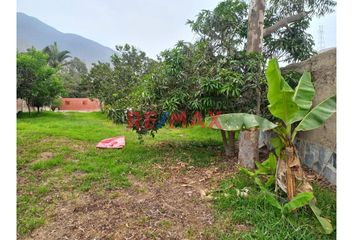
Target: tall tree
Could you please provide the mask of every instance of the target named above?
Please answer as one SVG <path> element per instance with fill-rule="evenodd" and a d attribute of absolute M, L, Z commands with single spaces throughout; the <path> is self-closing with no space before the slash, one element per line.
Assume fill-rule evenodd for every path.
<path fill-rule="evenodd" d="M 67 58 L 71 58 L 71 56 L 69 54 L 70 52 L 66 50 L 62 51 L 60 51 L 58 47 L 57 42 L 54 42 L 54 44 L 48 46 L 43 49 L 43 52 L 47 54 L 48 56 L 48 62 L 50 66 L 55 67 L 59 67 L 64 64 L 65 64 L 64 62 Z"/>
<path fill-rule="evenodd" d="M 98 62 L 93 65 L 88 74 L 85 78 L 85 82 L 87 83 L 89 92 L 89 96 L 92 98 L 99 98 L 100 102 L 102 108 L 103 104 L 110 103 L 112 100 L 114 92 L 117 87 L 113 77 L 113 71 L 109 63 Z"/>
<path fill-rule="evenodd" d="M 262 44 L 264 23 L 265 1 L 263 0 L 250 0 L 250 7 L 248 19 L 248 27 L 247 40 L 246 51 L 249 53 L 255 52 L 256 53 L 262 53 Z M 247 131 L 243 131 L 240 135 L 239 147 L 238 160 L 240 165 L 252 169 L 255 167 L 255 162 L 259 160 L 258 142 L 259 134 L 259 130 L 254 129 Z M 260 107 L 261 95 L 260 90 L 257 86 L 256 91 L 257 102 L 256 113 L 258 116 L 260 113 Z M 260 67 L 258 71 L 262 71 Z"/>

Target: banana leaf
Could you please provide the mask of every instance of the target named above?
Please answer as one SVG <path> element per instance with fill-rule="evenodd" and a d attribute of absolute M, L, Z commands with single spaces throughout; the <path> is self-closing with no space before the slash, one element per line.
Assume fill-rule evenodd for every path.
<path fill-rule="evenodd" d="M 309 204 L 310 207 L 313 212 L 320 223 L 326 235 L 327 234 L 331 234 L 333 232 L 333 228 L 330 220 L 321 216 L 321 210 L 311 201 Z"/>
<path fill-rule="evenodd" d="M 266 119 L 256 115 L 244 113 L 231 113 L 229 114 L 223 114 L 217 117 L 217 120 L 221 127 L 220 129 L 216 124 L 213 124 L 212 128 L 214 129 L 218 129 L 226 131 L 239 131 L 247 129 L 256 128 L 257 128 L 261 131 L 264 131 L 272 129 L 278 126 Z M 211 123 L 211 119 L 212 118 L 208 117 L 205 119 L 207 124 Z"/>
<path fill-rule="evenodd" d="M 303 192 L 299 193 L 289 202 L 284 205 L 283 209 L 284 213 L 287 213 L 291 212 L 291 211 L 304 206 L 308 204 L 314 197 L 313 193 L 311 192 Z"/>
<path fill-rule="evenodd" d="M 292 119 L 294 118 L 299 110 L 298 106 L 293 100 L 294 95 L 295 93 L 293 89 L 288 85 L 281 75 L 279 67 L 277 60 L 274 58 L 269 61 L 267 70 L 266 71 L 266 76 L 268 83 L 268 93 L 267 95 L 269 103 L 270 103 L 268 107 L 272 115 L 280 119 L 286 123 L 284 124 L 290 124 Z"/>
<path fill-rule="evenodd" d="M 279 202 L 276 198 L 276 196 L 268 191 L 264 191 L 265 197 L 265 198 L 269 204 L 278 209 L 282 211 L 283 208 L 282 207 Z"/>
<path fill-rule="evenodd" d="M 333 96 L 328 98 L 319 104 L 308 113 L 302 120 L 295 129 L 293 135 L 293 140 L 295 137 L 297 132 L 302 131 L 308 131 L 320 127 L 328 118 L 332 116 L 332 114 L 336 112 L 336 96 Z"/>
<path fill-rule="evenodd" d="M 298 105 L 299 109 L 299 110 L 295 116 L 291 121 L 291 123 L 293 123 L 301 120 L 309 111 L 312 105 L 312 101 L 315 94 L 315 90 L 311 80 L 311 75 L 309 72 L 305 71 L 300 79 L 295 91 L 293 98 L 293 101 Z"/>

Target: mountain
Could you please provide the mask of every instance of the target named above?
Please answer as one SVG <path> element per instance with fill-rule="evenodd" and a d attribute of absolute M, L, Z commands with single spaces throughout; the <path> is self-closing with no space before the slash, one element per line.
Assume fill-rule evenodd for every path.
<path fill-rule="evenodd" d="M 110 62 L 110 58 L 115 52 L 115 51 L 94 41 L 75 34 L 67 33 L 63 33 L 48 25 L 35 18 L 19 12 L 17 14 L 17 49 L 20 51 L 24 51 L 33 46 L 37 49 L 42 49 L 47 46 L 54 43 L 55 40 L 59 46 L 59 50 L 69 50 L 71 56 L 80 58 L 83 61 L 89 66 L 97 61 L 106 62 Z"/>

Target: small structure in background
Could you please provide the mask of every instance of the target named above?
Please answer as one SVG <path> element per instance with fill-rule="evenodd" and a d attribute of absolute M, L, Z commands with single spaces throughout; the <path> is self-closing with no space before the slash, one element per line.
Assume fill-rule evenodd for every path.
<path fill-rule="evenodd" d="M 319 25 L 318 36 L 318 51 L 320 51 L 324 49 L 325 49 L 325 45 L 324 34 L 323 25 Z"/>
<path fill-rule="evenodd" d="M 88 98 L 61 98 L 61 104 L 59 107 L 59 111 L 85 111 L 90 112 L 99 111 L 101 110 L 100 103 L 98 99 L 92 99 L 92 100 Z"/>

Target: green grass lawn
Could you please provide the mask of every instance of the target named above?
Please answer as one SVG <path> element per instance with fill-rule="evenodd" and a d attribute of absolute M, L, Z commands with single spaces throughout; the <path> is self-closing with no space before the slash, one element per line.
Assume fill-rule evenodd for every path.
<path fill-rule="evenodd" d="M 88 191 L 93 191 L 104 196 L 112 190 L 129 187 L 128 174 L 140 179 L 150 178 L 158 178 L 162 174 L 150 166 L 155 163 L 167 163 L 171 164 L 181 161 L 186 162 L 196 167 L 203 167 L 208 166 L 212 163 L 221 164 L 222 141 L 218 132 L 210 129 L 203 129 L 199 127 L 183 129 L 172 129 L 166 128 L 159 130 L 155 138 L 148 136 L 144 138 L 144 143 L 139 142 L 136 133 L 126 129 L 126 125 L 114 125 L 102 113 L 59 113 L 46 112 L 29 116 L 25 114 L 21 115 L 17 122 L 17 216 L 18 222 L 17 227 L 19 236 L 25 236 L 45 223 L 58 202 L 62 201 L 64 193 L 66 198 L 74 197 L 81 193 Z M 253 182 L 248 177 L 241 174 L 236 174 L 221 182 L 219 192 L 213 202 L 216 221 L 215 226 L 206 229 L 206 235 L 211 239 L 335 239 L 335 233 L 327 237 L 320 233 L 319 225 L 313 216 L 305 209 L 300 210 L 288 219 L 282 218 L 276 210 L 266 202 Z M 315 194 L 324 216 L 330 217 L 335 225 L 335 193 L 328 189 L 315 185 Z M 126 147 L 121 150 L 102 150 L 94 148 L 100 140 L 123 134 L 126 138 Z M 248 198 L 237 198 L 235 188 L 247 187 L 251 190 Z"/>
<path fill-rule="evenodd" d="M 27 233 L 43 224 L 45 220 L 44 212 L 49 210 L 60 199 L 55 197 L 57 192 L 87 191 L 94 188 L 97 192 L 129 186 L 127 175 L 132 174 L 138 177 L 156 174 L 149 169 L 150 164 L 166 161 L 183 161 L 188 162 L 195 166 L 206 166 L 217 159 L 217 155 L 221 150 L 221 143 L 217 132 L 210 129 L 204 129 L 196 127 L 192 129 L 171 129 L 167 128 L 161 129 L 154 139 L 148 135 L 144 139 L 144 143 L 140 143 L 135 132 L 126 129 L 126 125 L 114 125 L 101 113 L 56 113 L 46 112 L 38 115 L 34 113 L 31 117 L 24 113 L 17 121 L 17 155 L 18 197 L 17 201 L 18 232 L 22 235 Z M 126 146 L 123 150 L 96 149 L 95 146 L 100 140 L 124 134 L 126 138 Z"/>

